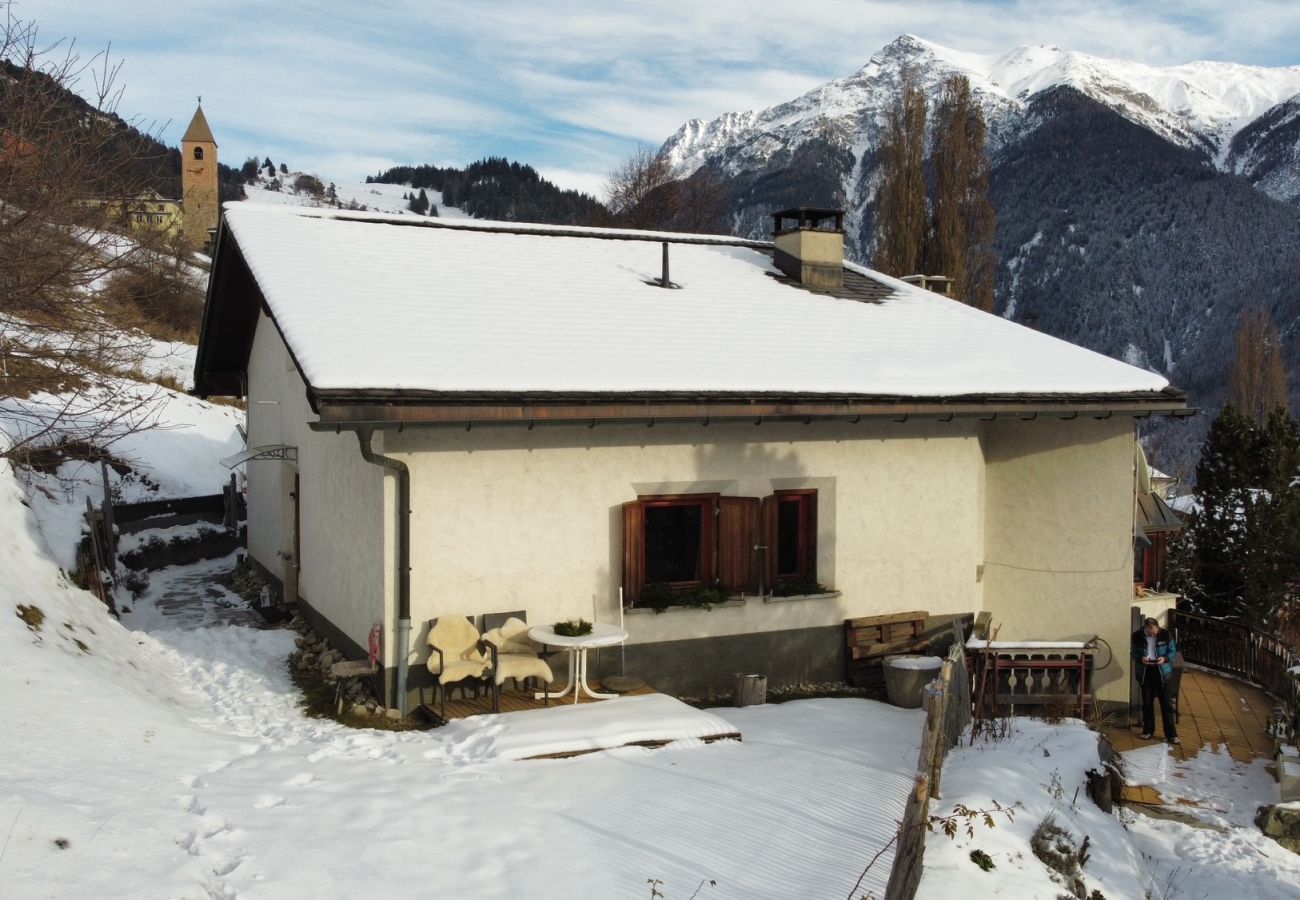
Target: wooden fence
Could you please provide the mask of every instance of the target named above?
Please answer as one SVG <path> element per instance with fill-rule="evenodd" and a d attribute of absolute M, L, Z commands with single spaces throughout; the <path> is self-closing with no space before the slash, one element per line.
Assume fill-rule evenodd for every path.
<path fill-rule="evenodd" d="M 1300 658 L 1291 644 L 1279 637 L 1243 624 L 1172 609 L 1169 613 L 1170 628 L 1178 648 L 1188 662 L 1226 673 L 1259 685 L 1287 706 L 1293 715 L 1300 711 L 1300 682 L 1287 671 L 1300 664 Z"/>
<path fill-rule="evenodd" d="M 972 720 L 971 681 L 966 662 L 965 644 L 959 623 L 954 623 L 955 639 L 943 664 L 940 675 L 925 688 L 923 703 L 925 714 L 915 781 L 897 832 L 895 854 L 885 897 L 889 900 L 910 900 L 915 896 L 922 872 L 930 798 L 938 793 L 945 759 Z"/>

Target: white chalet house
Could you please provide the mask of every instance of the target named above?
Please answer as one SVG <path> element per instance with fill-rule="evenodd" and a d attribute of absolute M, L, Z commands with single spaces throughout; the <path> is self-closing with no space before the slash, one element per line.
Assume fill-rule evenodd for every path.
<path fill-rule="evenodd" d="M 1094 680 L 1099 700 L 1128 703 L 1126 646 L 1133 586 L 1135 417 L 1188 414 L 1185 396 L 1163 378 L 844 261 L 839 213 L 804 209 L 777 214 L 773 241 L 229 204 L 219 233 L 196 367 L 196 393 L 248 398 L 248 554 L 319 632 L 361 659 L 373 624 L 380 625 L 390 704 L 430 697 L 425 631 L 434 617 L 524 610 L 533 625 L 580 617 L 626 622 L 625 669 L 663 690 L 691 694 L 727 689 L 733 672 L 764 672 L 774 684 L 838 680 L 844 671 L 844 619 L 923 608 L 936 621 L 987 610 L 1005 639 L 1078 641 L 1100 636 L 1122 652 Z M 707 609 L 670 605 L 704 590 L 727 598 Z M 606 651 L 600 668 L 618 667 L 621 654 Z"/>

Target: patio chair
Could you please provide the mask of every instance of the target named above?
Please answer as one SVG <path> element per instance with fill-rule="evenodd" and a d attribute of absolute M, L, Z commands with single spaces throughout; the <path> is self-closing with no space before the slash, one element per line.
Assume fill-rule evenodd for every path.
<path fill-rule="evenodd" d="M 544 691 L 546 686 L 554 677 L 549 665 L 541 656 L 536 645 L 528 637 L 528 626 L 521 616 L 511 614 L 500 624 L 484 632 L 484 640 L 489 646 L 491 654 L 491 675 L 493 682 L 494 711 L 499 713 L 499 701 L 500 689 L 506 680 L 513 680 L 518 688 L 519 682 L 537 678 L 543 683 L 538 688 Z M 484 616 L 484 626 L 496 619 L 500 614 L 489 614 Z M 548 698 L 544 695 L 544 705 L 548 705 Z"/>
<path fill-rule="evenodd" d="M 440 716 L 446 722 L 446 701 L 448 690 L 460 685 L 463 692 L 468 683 L 472 683 L 477 697 L 479 688 L 488 682 L 492 662 L 487 652 L 487 647 L 469 617 L 447 616 L 431 620 L 427 640 L 431 650 L 427 664 L 428 669 L 435 677 L 440 697 Z"/>

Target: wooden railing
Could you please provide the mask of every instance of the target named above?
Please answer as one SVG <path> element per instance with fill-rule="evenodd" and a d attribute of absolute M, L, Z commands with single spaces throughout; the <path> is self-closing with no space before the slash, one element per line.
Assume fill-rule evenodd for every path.
<path fill-rule="evenodd" d="M 1188 662 L 1233 675 L 1243 680 L 1257 684 L 1286 705 L 1293 715 L 1300 710 L 1300 682 L 1287 671 L 1300 664 L 1295 647 L 1276 635 L 1240 623 L 1171 609 L 1169 622 L 1178 649 Z"/>
<path fill-rule="evenodd" d="M 925 688 L 923 703 L 925 715 L 915 781 L 897 832 L 895 854 L 885 897 L 891 900 L 909 900 L 915 896 L 921 876 L 927 829 L 929 799 L 938 793 L 944 760 L 972 720 L 971 679 L 967 667 L 964 641 L 960 623 L 954 622 L 955 638 L 943 664 L 940 675 Z"/>

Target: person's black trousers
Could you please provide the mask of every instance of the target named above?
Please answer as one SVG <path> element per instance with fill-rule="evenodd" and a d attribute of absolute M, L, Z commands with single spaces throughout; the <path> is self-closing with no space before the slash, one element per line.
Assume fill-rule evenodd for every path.
<path fill-rule="evenodd" d="M 1141 692 L 1144 734 L 1155 733 L 1154 703 L 1157 698 L 1160 704 L 1164 738 L 1170 740 L 1177 736 L 1174 711 L 1170 686 L 1161 676 L 1157 667 L 1149 667 L 1143 674 L 1141 685 Z"/>

